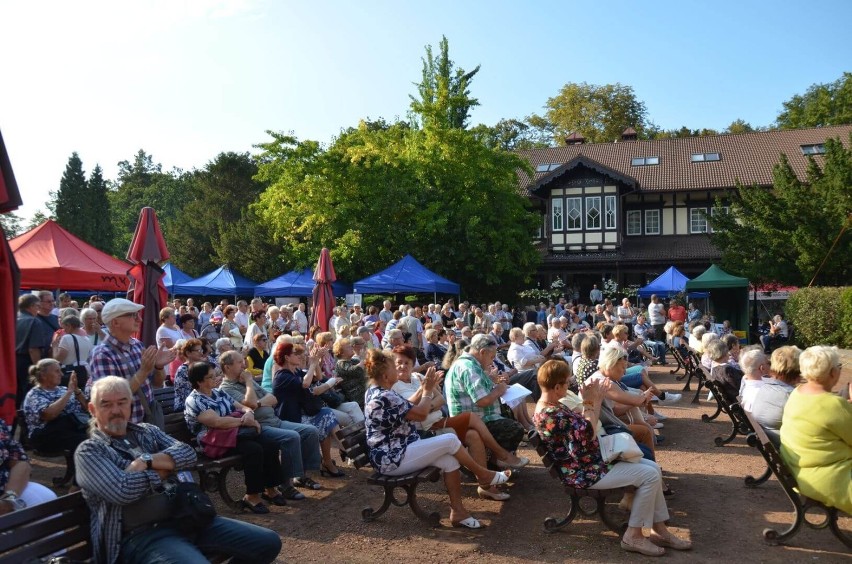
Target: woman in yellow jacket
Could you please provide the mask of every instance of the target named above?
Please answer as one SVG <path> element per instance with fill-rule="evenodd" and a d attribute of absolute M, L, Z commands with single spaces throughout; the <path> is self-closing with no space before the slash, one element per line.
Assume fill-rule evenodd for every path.
<path fill-rule="evenodd" d="M 256 333 L 253 338 L 253 346 L 248 352 L 246 356 L 246 361 L 247 369 L 258 382 L 261 380 L 264 366 L 270 355 L 267 345 L 268 337 L 262 333 Z"/>

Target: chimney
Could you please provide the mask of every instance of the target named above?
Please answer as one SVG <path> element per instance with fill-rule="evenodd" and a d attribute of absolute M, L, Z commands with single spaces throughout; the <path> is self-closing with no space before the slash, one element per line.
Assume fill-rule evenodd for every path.
<path fill-rule="evenodd" d="M 623 131 L 621 137 L 621 141 L 634 141 L 638 139 L 637 131 L 631 127 L 629 127 Z"/>
<path fill-rule="evenodd" d="M 566 145 L 577 145 L 585 143 L 585 138 L 581 134 L 577 132 L 573 132 L 565 138 Z"/>

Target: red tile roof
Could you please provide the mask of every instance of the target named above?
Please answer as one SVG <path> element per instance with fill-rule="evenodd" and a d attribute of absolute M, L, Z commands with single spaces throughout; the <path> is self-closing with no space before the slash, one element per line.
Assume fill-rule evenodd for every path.
<path fill-rule="evenodd" d="M 807 158 L 801 152 L 800 145 L 819 144 L 830 138 L 838 138 L 848 147 L 852 125 L 793 130 L 779 130 L 738 134 L 642 141 L 621 141 L 613 143 L 582 144 L 517 152 L 521 156 L 528 159 L 534 170 L 538 165 L 548 163 L 568 163 L 581 155 L 634 180 L 641 191 L 678 191 L 734 188 L 737 182 L 768 186 L 772 184 L 772 171 L 782 153 L 786 154 L 793 169 L 802 180 L 806 176 Z M 563 171 L 562 167 L 548 172 L 536 173 L 531 180 L 523 173 L 519 175 L 519 187 L 525 196 L 540 183 L 560 176 Z M 692 163 L 691 156 L 696 153 L 720 153 L 720 161 Z M 633 157 L 659 157 L 659 165 L 631 166 Z M 815 156 L 818 162 L 823 157 Z"/>

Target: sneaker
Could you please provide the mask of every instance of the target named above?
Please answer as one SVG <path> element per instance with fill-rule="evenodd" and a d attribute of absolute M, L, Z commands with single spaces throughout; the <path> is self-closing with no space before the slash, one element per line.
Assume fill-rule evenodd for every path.
<path fill-rule="evenodd" d="M 679 394 L 670 392 L 666 392 L 665 397 L 659 401 L 659 405 L 670 405 L 678 402 L 682 398 L 682 394 Z"/>
<path fill-rule="evenodd" d="M 655 411 L 654 416 L 659 422 L 665 421 L 669 418 L 668 417 L 661 413 L 656 413 Z"/>
<path fill-rule="evenodd" d="M 656 424 L 651 427 L 654 429 L 660 429 L 664 428 L 664 424 L 660 422 L 657 422 Z"/>

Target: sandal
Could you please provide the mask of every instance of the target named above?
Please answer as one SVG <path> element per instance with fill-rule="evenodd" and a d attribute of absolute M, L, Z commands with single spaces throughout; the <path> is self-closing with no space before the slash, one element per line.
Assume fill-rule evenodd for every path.
<path fill-rule="evenodd" d="M 458 521 L 451 521 L 451 526 L 457 528 L 478 529 L 483 528 L 482 523 L 472 516 L 468 516 L 468 517 L 462 520 Z"/>
<path fill-rule="evenodd" d="M 651 543 L 655 544 L 657 546 L 671 548 L 677 550 L 688 550 L 692 548 L 692 542 L 677 537 L 670 533 L 665 537 L 658 535 L 652 534 L 649 539 Z"/>
<path fill-rule="evenodd" d="M 486 489 L 490 486 L 506 483 L 509 479 L 511 475 L 511 470 L 507 470 L 500 472 L 495 472 L 493 477 L 490 483 L 486 484 L 478 484 L 482 487 Z"/>
<path fill-rule="evenodd" d="M 504 461 L 500 460 L 496 460 L 495 463 L 499 468 L 508 469 L 520 469 L 529 464 L 530 460 L 526 457 L 519 457 L 519 462 L 515 464 L 510 464 Z"/>
<path fill-rule="evenodd" d="M 665 554 L 665 549 L 653 543 L 646 538 L 643 537 L 640 541 L 627 542 L 622 538 L 620 545 L 623 550 L 630 552 L 634 552 L 649 556 L 661 556 Z"/>

